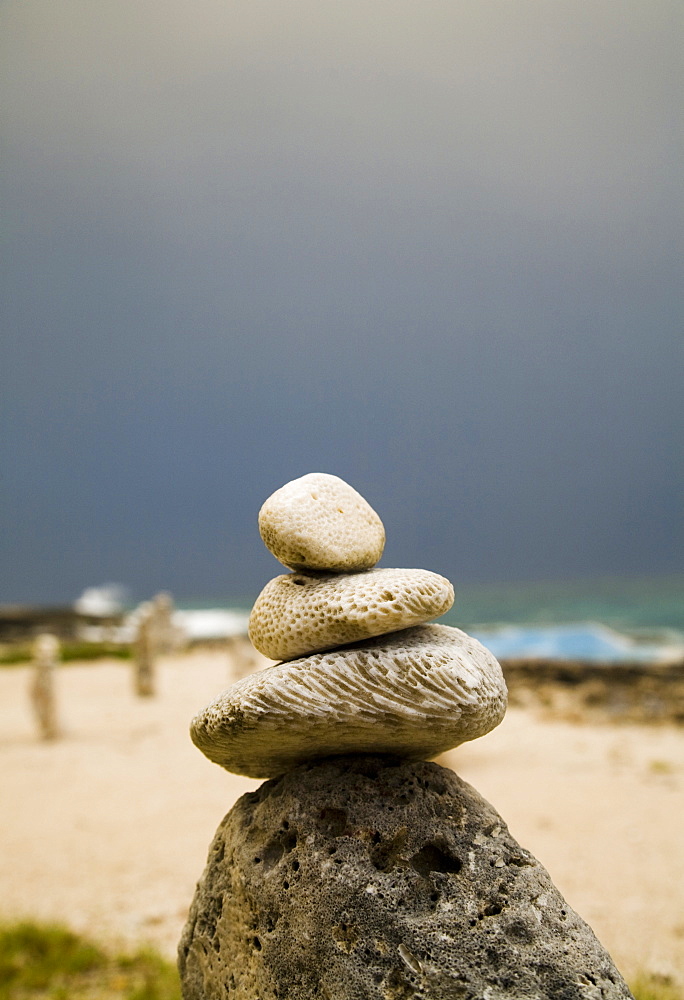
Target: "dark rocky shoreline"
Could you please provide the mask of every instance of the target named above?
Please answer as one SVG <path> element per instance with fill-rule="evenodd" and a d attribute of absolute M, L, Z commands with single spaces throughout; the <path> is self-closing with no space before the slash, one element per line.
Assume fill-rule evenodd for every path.
<path fill-rule="evenodd" d="M 657 724 L 662 723 L 684 725 L 684 661 L 650 664 L 641 662 L 607 663 L 535 659 L 501 659 L 501 664 L 508 688 L 510 705 L 538 709 L 555 717 L 571 721 Z"/>

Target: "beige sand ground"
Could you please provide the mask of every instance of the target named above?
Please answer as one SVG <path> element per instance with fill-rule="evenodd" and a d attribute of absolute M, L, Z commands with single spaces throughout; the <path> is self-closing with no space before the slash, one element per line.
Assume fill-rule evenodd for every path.
<path fill-rule="evenodd" d="M 61 667 L 57 679 L 64 738 L 50 745 L 37 741 L 27 698 L 28 668 L 0 669 L 0 916 L 56 919 L 99 937 L 123 944 L 147 940 L 172 955 L 216 825 L 237 797 L 259 783 L 228 774 L 206 760 L 191 744 L 186 731 L 190 717 L 231 679 L 229 657 L 214 650 L 168 659 L 161 664 L 158 697 L 145 700 L 133 697 L 129 665 L 111 662 Z M 672 975 L 684 983 L 684 731 L 667 728 L 582 726 L 539 721 L 529 712 L 512 709 L 495 733 L 442 757 L 495 805 L 508 822 L 514 835 L 546 865 L 560 890 L 597 933 L 625 975 L 642 968 Z"/>

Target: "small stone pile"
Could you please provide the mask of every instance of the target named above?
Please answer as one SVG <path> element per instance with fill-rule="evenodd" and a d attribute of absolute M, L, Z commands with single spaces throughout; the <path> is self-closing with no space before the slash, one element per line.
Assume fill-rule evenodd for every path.
<path fill-rule="evenodd" d="M 381 520 L 357 492 L 335 476 L 312 473 L 282 487 L 262 506 L 260 532 L 269 550 L 291 570 L 266 585 L 254 607 L 248 629 L 254 645 L 267 656 L 283 661 L 236 682 L 193 720 L 192 739 L 211 760 L 233 772 L 270 779 L 238 801 L 219 826 L 179 946 L 179 968 L 184 1000 L 603 1000 L 626 1000 L 632 995 L 592 931 L 566 903 L 541 864 L 514 840 L 501 817 L 472 787 L 428 758 L 491 731 L 503 718 L 507 693 L 499 665 L 485 648 L 456 628 L 427 623 L 450 608 L 454 591 L 446 578 L 421 570 L 375 568 L 384 546 Z"/>
<path fill-rule="evenodd" d="M 273 555 L 292 571 L 270 581 L 257 599 L 250 616 L 249 635 L 256 650 L 282 663 L 242 679 L 208 706 L 192 723 L 192 739 L 208 758 L 233 772 L 258 777 L 276 776 L 308 760 L 351 752 L 389 753 L 410 760 L 427 759 L 490 731 L 502 720 L 506 705 L 506 689 L 499 664 L 481 644 L 453 627 L 424 624 L 448 611 L 455 599 L 452 584 L 442 576 L 422 569 L 374 569 L 384 549 L 385 533 L 379 516 L 353 488 L 334 475 L 314 473 L 293 481 L 275 492 L 260 509 L 259 526 L 262 538 Z"/>

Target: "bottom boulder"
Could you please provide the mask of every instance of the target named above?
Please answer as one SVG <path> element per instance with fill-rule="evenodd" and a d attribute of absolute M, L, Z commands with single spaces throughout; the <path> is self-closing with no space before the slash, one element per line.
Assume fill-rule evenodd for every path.
<path fill-rule="evenodd" d="M 184 1000 L 477 1000 L 611 1000 L 632 995 L 588 925 L 565 902 L 541 864 L 515 842 L 501 817 L 474 789 L 449 770 L 428 762 L 409 763 L 371 755 L 342 757 L 304 765 L 243 796 L 221 823 L 210 849 L 208 863 L 197 890 L 178 951 Z"/>

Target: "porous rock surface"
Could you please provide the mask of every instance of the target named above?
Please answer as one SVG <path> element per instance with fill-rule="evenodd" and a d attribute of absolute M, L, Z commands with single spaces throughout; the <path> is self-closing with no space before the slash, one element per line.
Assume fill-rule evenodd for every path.
<path fill-rule="evenodd" d="M 261 507 L 258 519 L 260 533 L 265 545 L 280 562 L 293 570 L 314 570 L 348 572 L 367 569 L 375 565 L 381 557 L 385 541 L 384 527 L 379 516 L 362 496 L 339 477 L 324 473 L 310 473 L 286 484 L 271 495 Z"/>
<path fill-rule="evenodd" d="M 249 619 L 249 636 L 255 648 L 271 659 L 284 660 L 425 623 L 449 610 L 454 601 L 454 590 L 449 580 L 439 574 L 421 569 L 382 568 L 360 573 L 313 576 L 295 573 L 278 576 L 266 585 L 255 602 Z"/>
<path fill-rule="evenodd" d="M 435 624 L 415 627 L 345 647 L 270 666 L 233 684 L 197 715 L 191 723 L 191 739 L 208 758 L 232 772 L 257 777 L 272 777 L 306 761 L 334 754 L 380 752 L 412 759 L 427 759 L 490 731 L 502 720 L 508 698 L 500 664 L 477 640 L 453 627 Z"/>
<path fill-rule="evenodd" d="M 453 773 L 431 762 L 406 763 L 377 756 L 356 756 L 305 765 L 241 798 L 218 828 L 178 951 L 184 1000 L 479 1000 L 614 1000 L 631 996 L 620 974 L 586 923 L 567 905 L 541 864 L 513 839 L 501 817 L 477 792 Z"/>

